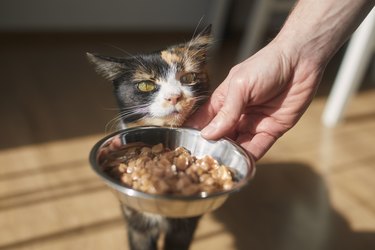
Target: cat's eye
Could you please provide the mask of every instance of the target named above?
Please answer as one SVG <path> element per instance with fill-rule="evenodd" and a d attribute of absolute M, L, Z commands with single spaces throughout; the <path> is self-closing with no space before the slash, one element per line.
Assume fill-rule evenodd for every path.
<path fill-rule="evenodd" d="M 180 82 L 183 84 L 189 84 L 187 85 L 191 84 L 191 85 L 196 83 L 196 73 L 187 73 L 185 74 L 180 77 Z"/>
<path fill-rule="evenodd" d="M 138 90 L 142 91 L 143 92 L 150 92 L 156 89 L 156 85 L 153 82 L 149 81 L 141 81 L 143 82 L 139 82 L 137 85 Z"/>

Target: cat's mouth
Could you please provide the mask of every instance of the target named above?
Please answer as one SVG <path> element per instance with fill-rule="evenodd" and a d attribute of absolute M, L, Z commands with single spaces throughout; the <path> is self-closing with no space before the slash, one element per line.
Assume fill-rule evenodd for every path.
<path fill-rule="evenodd" d="M 181 112 L 176 109 L 172 111 L 167 115 L 164 117 L 169 117 L 171 118 L 181 116 L 183 115 L 183 112 Z"/>
<path fill-rule="evenodd" d="M 185 106 L 183 103 L 179 103 L 181 104 L 178 104 L 174 106 L 170 107 L 169 114 L 166 116 L 182 116 L 187 113 L 188 110 L 190 110 L 190 108 L 189 106 L 185 104 Z"/>
<path fill-rule="evenodd" d="M 154 106 L 152 110 L 154 112 L 150 112 L 151 117 L 153 117 L 162 121 L 164 125 L 180 126 L 184 122 L 191 112 L 193 108 L 195 103 L 193 98 L 189 98 L 182 100 L 174 105 L 165 105 L 169 103 L 159 106 Z"/>
<path fill-rule="evenodd" d="M 186 109 L 179 109 L 175 107 L 174 109 L 170 111 L 168 115 L 165 116 L 165 117 L 168 121 L 169 119 L 176 120 L 184 120 L 189 112 L 187 111 L 190 111 L 185 108 Z"/>

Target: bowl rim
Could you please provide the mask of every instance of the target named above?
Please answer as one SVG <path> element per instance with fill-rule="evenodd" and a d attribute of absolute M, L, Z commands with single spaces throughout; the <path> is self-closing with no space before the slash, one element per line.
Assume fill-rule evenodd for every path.
<path fill-rule="evenodd" d="M 231 189 L 205 195 L 201 194 L 186 196 L 187 195 L 165 194 L 154 194 L 148 193 L 125 186 L 119 181 L 111 177 L 101 170 L 97 160 L 98 158 L 97 152 L 99 148 L 115 136 L 119 134 L 128 133 L 139 130 L 151 130 L 155 129 L 168 130 L 175 130 L 173 131 L 183 130 L 194 133 L 200 133 L 200 131 L 194 128 L 184 127 L 172 127 L 150 126 L 138 126 L 129 128 L 122 129 L 105 136 L 95 143 L 91 150 L 90 149 L 89 158 L 90 166 L 99 177 L 108 185 L 117 191 L 128 196 L 152 200 L 158 199 L 176 201 L 190 201 L 215 198 L 216 197 L 230 194 L 238 191 L 248 184 L 250 180 L 254 177 L 256 170 L 254 158 L 242 147 L 235 142 L 231 138 L 224 137 L 218 140 L 208 140 L 202 137 L 202 139 L 211 142 L 227 141 L 242 155 L 247 163 L 248 173 Z"/>

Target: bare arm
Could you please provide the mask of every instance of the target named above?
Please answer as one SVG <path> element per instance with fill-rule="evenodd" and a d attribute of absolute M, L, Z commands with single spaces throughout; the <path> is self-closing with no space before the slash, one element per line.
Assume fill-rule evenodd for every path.
<path fill-rule="evenodd" d="M 227 77 L 214 92 L 209 101 L 195 113 L 186 125 L 202 129 L 202 135 L 208 139 L 217 139 L 224 136 L 228 136 L 235 140 L 257 159 L 261 158 L 279 137 L 295 125 L 310 104 L 318 86 L 327 63 L 369 12 L 374 5 L 374 0 L 300 0 L 292 11 L 285 24 L 274 40 L 256 54 L 232 68 Z"/>
<path fill-rule="evenodd" d="M 284 43 L 285 49 L 290 49 L 297 50 L 299 55 L 310 60 L 317 60 L 317 63 L 327 63 L 331 58 L 360 24 L 375 4 L 375 0 L 299 0 L 275 40 L 277 42 Z"/>

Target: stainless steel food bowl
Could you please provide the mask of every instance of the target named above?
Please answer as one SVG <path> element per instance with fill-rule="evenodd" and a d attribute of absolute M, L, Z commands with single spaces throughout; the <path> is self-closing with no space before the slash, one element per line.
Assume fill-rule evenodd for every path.
<path fill-rule="evenodd" d="M 203 138 L 197 130 L 186 128 L 143 127 L 142 127 L 138 127 L 121 130 L 102 139 L 95 144 L 90 154 L 90 162 L 93 169 L 109 187 L 111 187 L 121 203 L 134 209 L 139 211 L 158 214 L 168 217 L 190 217 L 200 215 L 215 210 L 223 204 L 231 193 L 237 191 L 247 184 L 254 175 L 255 171 L 255 164 L 253 159 L 244 150 L 229 139 L 221 139 L 217 141 L 210 141 Z M 199 157 L 206 155 L 210 155 L 215 158 L 218 162 L 234 169 L 237 174 L 237 181 L 232 189 L 230 190 L 207 195 L 182 196 L 149 194 L 126 187 L 116 180 L 106 174 L 101 165 L 103 161 L 103 152 L 116 149 L 112 146 L 113 142 L 120 143 L 122 147 L 139 143 L 143 143 L 151 145 L 162 143 L 168 148 L 173 149 L 179 146 L 184 147 L 190 151 L 192 155 Z"/>

